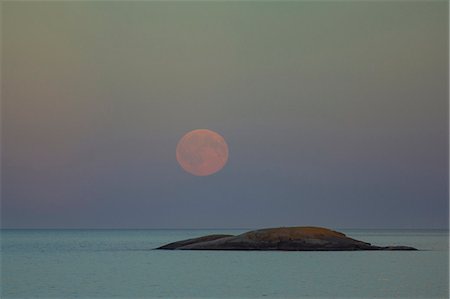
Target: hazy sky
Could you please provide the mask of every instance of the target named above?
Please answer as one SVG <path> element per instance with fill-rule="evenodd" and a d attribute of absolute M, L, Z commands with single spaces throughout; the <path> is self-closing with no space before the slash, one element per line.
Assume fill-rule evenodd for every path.
<path fill-rule="evenodd" d="M 9 228 L 42 227 L 69 228 L 241 228 L 298 225 L 316 225 L 334 228 L 421 228 L 446 227 L 448 222 L 448 7 L 447 1 L 417 2 L 277 2 L 34 2 L 2 2 L 2 225 Z M 176 143 L 187 131 L 204 128 L 216 131 L 226 139 L 230 152 L 228 164 L 218 173 L 205 177 L 196 177 L 182 170 L 175 158 Z"/>

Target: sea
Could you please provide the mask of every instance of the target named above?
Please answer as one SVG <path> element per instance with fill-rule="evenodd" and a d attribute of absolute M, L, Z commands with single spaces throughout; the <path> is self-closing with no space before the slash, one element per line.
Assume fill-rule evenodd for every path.
<path fill-rule="evenodd" d="M 211 234 L 238 234 L 248 230 L 69 230 L 1 230 L 1 298 L 449 298 L 449 247 L 448 230 L 339 230 L 351 237 L 377 245 L 403 245 L 417 247 L 418 251 L 285 252 L 279 251 L 192 251 L 152 250 L 157 247 L 169 242 Z"/>

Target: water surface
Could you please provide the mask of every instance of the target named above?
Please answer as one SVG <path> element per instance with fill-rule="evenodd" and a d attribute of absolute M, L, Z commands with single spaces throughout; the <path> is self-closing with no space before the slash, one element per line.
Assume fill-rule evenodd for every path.
<path fill-rule="evenodd" d="M 448 298 L 448 231 L 436 230 L 341 230 L 349 236 L 378 245 L 403 245 L 417 247 L 420 251 L 297 252 L 219 251 L 163 251 L 151 249 L 169 242 L 212 233 L 241 233 L 245 230 L 2 230 L 1 235 L 1 298 L 175 298 L 179 297 L 200 298 L 254 298 L 258 297 L 273 298 L 337 298 Z"/>

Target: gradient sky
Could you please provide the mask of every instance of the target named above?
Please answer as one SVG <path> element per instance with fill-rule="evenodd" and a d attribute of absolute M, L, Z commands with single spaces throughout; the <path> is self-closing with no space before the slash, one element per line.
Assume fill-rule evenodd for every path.
<path fill-rule="evenodd" d="M 2 226 L 8 228 L 248 228 L 295 225 L 315 225 L 336 228 L 442 228 L 448 225 L 448 7 L 447 1 L 419 2 L 131 2 L 14 2 L 2 2 Z M 176 143 L 187 131 L 204 128 L 216 131 L 226 138 L 230 151 L 229 162 L 219 173 L 205 177 L 196 177 L 182 170 L 175 158 Z"/>

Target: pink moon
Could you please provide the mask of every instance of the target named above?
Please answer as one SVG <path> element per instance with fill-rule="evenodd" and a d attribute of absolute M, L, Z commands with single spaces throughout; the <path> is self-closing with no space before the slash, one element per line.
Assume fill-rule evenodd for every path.
<path fill-rule="evenodd" d="M 219 134 L 213 131 L 206 129 L 198 129 L 189 132 L 184 135 L 177 144 L 176 153 L 176 158 L 181 167 L 187 172 L 197 176 L 207 176 L 216 173 L 224 167 L 228 159 L 228 146 L 224 138 Z"/>

